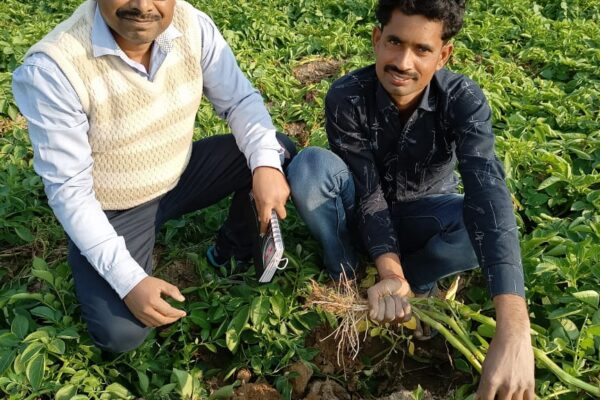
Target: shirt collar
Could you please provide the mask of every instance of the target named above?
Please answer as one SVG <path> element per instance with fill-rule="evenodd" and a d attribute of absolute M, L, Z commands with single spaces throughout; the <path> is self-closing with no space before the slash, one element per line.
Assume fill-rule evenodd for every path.
<path fill-rule="evenodd" d="M 108 26 L 104 20 L 97 5 L 95 12 L 92 28 L 92 37 L 93 57 L 100 57 L 106 55 L 113 55 L 120 56 L 124 54 L 116 42 Z M 172 48 L 172 41 L 177 38 L 182 36 L 182 33 L 171 23 L 168 28 L 160 35 L 155 40 L 161 50 L 166 54 L 170 52 Z"/>

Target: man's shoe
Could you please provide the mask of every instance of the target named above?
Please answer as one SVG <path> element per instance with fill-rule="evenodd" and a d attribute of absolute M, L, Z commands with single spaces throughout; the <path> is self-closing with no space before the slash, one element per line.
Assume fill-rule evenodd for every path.
<path fill-rule="evenodd" d="M 210 265 L 216 268 L 222 267 L 226 267 L 230 263 L 231 257 L 227 258 L 219 255 L 218 251 L 215 245 L 211 245 L 207 250 L 206 257 Z M 235 272 L 245 272 L 249 269 L 252 264 L 252 258 L 242 259 L 234 258 L 235 264 Z"/>

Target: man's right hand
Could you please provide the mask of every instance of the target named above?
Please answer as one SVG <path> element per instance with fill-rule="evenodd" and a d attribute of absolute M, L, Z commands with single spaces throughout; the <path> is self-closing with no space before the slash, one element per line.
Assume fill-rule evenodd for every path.
<path fill-rule="evenodd" d="M 162 294 L 166 295 L 180 302 L 186 300 L 177 287 L 163 280 L 149 276 L 138 283 L 124 298 L 124 302 L 135 317 L 146 326 L 151 327 L 155 327 L 172 323 L 185 316 L 186 312 L 173 307 L 162 298 Z"/>

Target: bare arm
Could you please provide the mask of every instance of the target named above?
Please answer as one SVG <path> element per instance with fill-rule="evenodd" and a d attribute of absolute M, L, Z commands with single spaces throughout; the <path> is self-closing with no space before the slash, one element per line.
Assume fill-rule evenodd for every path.
<path fill-rule="evenodd" d="M 482 400 L 504 399 L 531 400 L 535 398 L 534 387 L 535 383 L 534 376 L 534 357 L 531 343 L 529 318 L 525 301 L 521 296 L 510 294 L 502 294 L 494 297 L 493 302 L 496 310 L 497 320 L 496 333 L 492 341 L 483 365 L 482 375 L 476 398 Z"/>

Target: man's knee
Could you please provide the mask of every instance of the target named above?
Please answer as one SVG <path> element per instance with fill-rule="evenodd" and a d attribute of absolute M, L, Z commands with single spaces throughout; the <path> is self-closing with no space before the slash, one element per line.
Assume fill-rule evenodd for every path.
<path fill-rule="evenodd" d="M 113 353 L 122 353 L 130 351 L 140 346 L 144 341 L 150 332 L 150 328 L 144 327 L 136 322 L 121 318 L 115 318 L 114 321 L 102 323 L 88 323 L 88 330 L 93 340 L 97 346 L 106 351 Z"/>
<path fill-rule="evenodd" d="M 331 183 L 332 179 L 341 174 L 349 175 L 349 171 L 347 166 L 337 155 L 330 151 L 319 147 L 310 147 L 299 152 L 290 165 L 287 170 L 288 180 L 293 190 L 306 190 L 312 187 L 316 187 L 323 183 Z"/>

